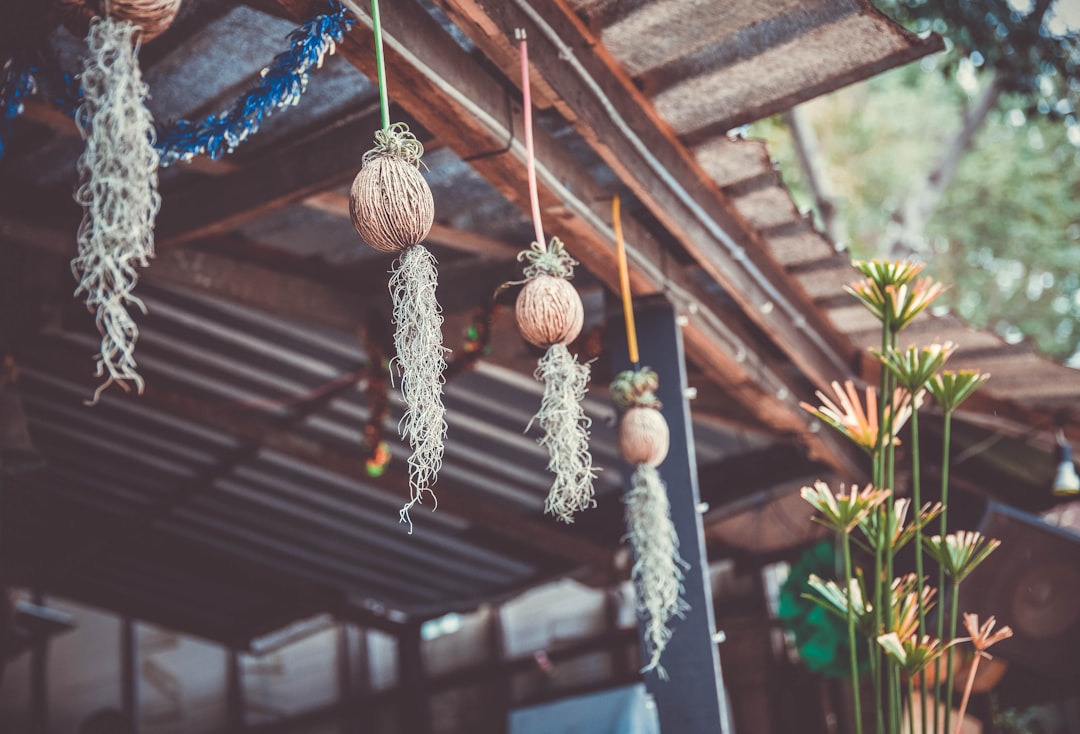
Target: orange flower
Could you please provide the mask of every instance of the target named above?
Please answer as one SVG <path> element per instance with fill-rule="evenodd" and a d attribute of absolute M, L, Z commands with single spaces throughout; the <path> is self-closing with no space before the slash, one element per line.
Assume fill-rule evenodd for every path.
<path fill-rule="evenodd" d="M 1008 626 L 1004 626 L 995 632 L 992 632 L 997 620 L 992 615 L 980 628 L 978 614 L 965 613 L 963 621 L 977 653 L 985 656 L 985 650 L 996 643 L 1013 636 L 1013 630 Z"/>
<path fill-rule="evenodd" d="M 799 403 L 801 407 L 842 433 L 863 449 L 871 453 L 878 447 L 878 409 L 876 388 L 870 387 L 865 388 L 865 408 L 853 382 L 849 380 L 842 386 L 834 380 L 832 387 L 837 399 L 836 404 L 820 390 L 815 393 L 823 405 L 817 408 L 805 402 Z M 885 409 L 885 421 L 895 445 L 900 443 L 895 437 L 912 413 L 911 394 L 904 390 L 896 390 L 892 404 Z M 922 391 L 915 398 L 916 406 L 921 404 L 922 396 Z"/>
<path fill-rule="evenodd" d="M 879 320 L 888 326 L 891 333 L 896 334 L 908 325 L 944 291 L 944 287 L 927 276 L 910 282 L 885 282 L 869 277 L 845 287 L 844 290 L 853 296 L 869 310 Z"/>

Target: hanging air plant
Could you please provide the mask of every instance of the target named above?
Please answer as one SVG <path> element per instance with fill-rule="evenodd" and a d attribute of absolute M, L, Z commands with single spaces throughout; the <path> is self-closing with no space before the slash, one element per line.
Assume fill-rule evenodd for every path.
<path fill-rule="evenodd" d="M 65 22 L 81 35 L 86 32 L 88 26 L 95 17 L 109 18 L 119 21 L 128 21 L 141 29 L 140 42 L 148 42 L 168 29 L 179 11 L 181 0 L 60 0 L 60 6 L 67 17 Z"/>
<path fill-rule="evenodd" d="M 543 432 L 540 442 L 549 452 L 548 468 L 556 476 L 545 503 L 545 511 L 566 523 L 572 522 L 576 512 L 595 506 L 593 483 L 594 474 L 589 446 L 589 427 L 592 421 L 585 415 L 581 402 L 585 395 L 590 374 L 589 364 L 579 364 L 566 345 L 580 334 L 583 322 L 583 304 L 576 290 L 569 282 L 575 262 L 564 249 L 560 240 L 554 236 L 546 249 L 534 242 L 530 250 L 522 253 L 518 258 L 528 262 L 524 270 L 526 282 L 517 298 L 515 310 L 519 331 L 528 342 L 547 350 L 539 362 L 535 375 L 545 386 L 540 409 L 534 418 Z"/>
<path fill-rule="evenodd" d="M 661 404 L 656 395 L 660 383 L 656 372 L 640 365 L 625 245 L 622 234 L 619 196 L 612 201 L 612 215 L 616 244 L 629 359 L 634 369 L 620 372 L 610 386 L 613 401 L 623 412 L 618 431 L 618 447 L 623 459 L 634 468 L 631 479 L 631 488 L 625 495 L 627 534 L 634 552 L 635 562 L 632 570 L 647 660 L 642 672 L 656 670 L 661 679 L 666 679 L 666 672 L 660 664 L 661 655 L 672 635 L 671 621 L 689 608 L 681 597 L 684 570 L 688 566 L 678 553 L 679 539 L 671 518 L 667 489 L 657 469 L 667 455 L 670 444 L 670 431 L 660 410 Z"/>
<path fill-rule="evenodd" d="M 377 250 L 401 254 L 394 265 L 389 285 L 393 302 L 395 359 L 406 409 L 400 429 L 413 451 L 409 460 L 410 498 L 401 511 L 401 521 L 412 527 L 409 510 L 422 502 L 426 492 L 438 506 L 432 489 L 442 462 L 446 425 L 442 394 L 447 349 L 442 345 L 442 312 L 436 298 L 437 274 L 435 257 L 421 244 L 433 224 L 434 208 L 431 190 L 419 170 L 423 146 L 403 123 L 390 124 L 383 58 L 378 0 L 371 1 L 383 129 L 375 133 L 375 147 L 363 155 L 362 167 L 352 185 L 350 199 L 352 220 L 359 235 Z"/>
<path fill-rule="evenodd" d="M 140 38 L 161 32 L 174 19 L 180 2 L 107 2 L 108 16 L 92 18 L 87 36 L 88 54 L 82 75 L 83 101 L 76 118 L 87 145 L 77 165 L 81 181 L 74 198 L 85 210 L 77 235 L 78 251 L 71 268 L 80 282 L 75 295 L 84 295 L 103 339 L 97 363 L 97 376 L 106 378 L 96 391 L 92 402 L 97 402 L 103 390 L 115 382 L 127 391 L 132 384 L 141 393 L 144 383 L 136 368 L 134 349 L 139 331 L 128 309 L 133 306 L 145 312 L 144 304 L 132 293 L 138 278 L 136 267 L 145 267 L 154 253 L 154 222 L 161 202 L 157 189 L 158 155 L 154 148 L 154 123 L 146 104 L 147 88 L 142 80 L 137 55 Z M 97 5 L 80 4 L 82 12 L 101 11 Z"/>
<path fill-rule="evenodd" d="M 595 477 L 589 445 L 590 419 L 585 415 L 582 404 L 590 374 L 589 364 L 579 364 L 566 346 L 581 333 L 584 311 L 580 296 L 569 281 L 576 263 L 556 236 L 546 245 L 541 220 L 535 169 L 527 45 L 524 30 L 517 29 L 521 63 L 527 175 L 535 238 L 529 249 L 519 254 L 518 259 L 525 262 L 525 283 L 518 296 L 515 309 L 519 331 L 528 342 L 547 350 L 537 366 L 534 376 L 545 384 L 540 410 L 534 418 L 544 433 L 539 443 L 549 451 L 548 469 L 556 476 L 545 503 L 545 512 L 566 523 L 572 523 L 576 512 L 595 506 L 593 483 Z"/>
<path fill-rule="evenodd" d="M 672 634 L 670 624 L 673 618 L 682 614 L 688 608 L 681 597 L 684 563 L 678 552 L 678 536 L 671 519 L 666 487 L 657 469 L 667 455 L 669 444 L 669 430 L 655 394 L 659 384 L 657 373 L 647 368 L 620 372 L 610 388 L 613 399 L 625 412 L 620 422 L 618 437 L 619 450 L 625 461 L 634 466 L 630 490 L 625 496 L 627 533 L 636 558 L 632 572 L 637 594 L 637 605 L 644 624 L 643 634 L 647 661 L 642 672 L 655 669 L 662 679 L 667 677 L 660 663 L 661 656 Z"/>

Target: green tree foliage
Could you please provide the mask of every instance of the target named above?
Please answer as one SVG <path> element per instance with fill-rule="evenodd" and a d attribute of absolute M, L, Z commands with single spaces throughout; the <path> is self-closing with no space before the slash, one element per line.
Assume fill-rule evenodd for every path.
<path fill-rule="evenodd" d="M 816 134 L 838 210 L 846 226 L 853 255 L 864 258 L 883 255 L 895 238 L 904 201 L 926 184 L 927 176 L 991 76 L 984 69 L 995 63 L 1004 91 L 999 104 L 990 112 L 927 223 L 916 256 L 926 261 L 936 279 L 956 284 L 941 301 L 974 325 L 992 328 L 1011 342 L 1030 336 L 1042 352 L 1062 360 L 1076 355 L 1080 346 L 1080 129 L 1072 109 L 1080 87 L 1076 33 L 1054 38 L 1043 24 L 1034 38 L 1023 22 L 1027 16 L 1002 0 L 983 3 L 903 0 L 905 19 L 914 29 L 929 28 L 952 35 L 952 50 L 805 104 L 804 113 Z M 783 120 L 775 118 L 754 125 L 750 134 L 766 138 L 800 207 L 811 210 L 813 201 Z M 974 6 L 984 15 L 969 18 Z"/>
<path fill-rule="evenodd" d="M 939 68 L 947 77 L 963 72 L 965 61 L 978 68 L 993 69 L 1002 80 L 1003 88 L 1026 113 L 1047 115 L 1053 119 L 1066 119 L 1068 125 L 1076 125 L 1075 106 L 1080 97 L 1080 35 L 1067 32 L 1063 19 L 1056 16 L 1053 0 L 884 0 L 879 0 L 878 7 L 915 32 L 934 31 L 945 36 L 950 49 L 939 61 Z M 1060 7 L 1071 0 L 1057 0 Z"/>

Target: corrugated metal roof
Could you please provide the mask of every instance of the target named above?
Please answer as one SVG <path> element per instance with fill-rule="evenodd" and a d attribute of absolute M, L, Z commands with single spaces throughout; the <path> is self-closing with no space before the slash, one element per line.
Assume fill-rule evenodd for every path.
<path fill-rule="evenodd" d="M 400 471 L 408 450 L 395 436 L 402 408 L 395 390 L 384 427 L 394 457 L 389 477 L 368 477 L 359 448 L 370 408 L 364 386 L 370 356 L 352 329 L 362 326 L 391 260 L 361 245 L 344 211 L 343 171 L 357 165 L 370 140 L 358 138 L 318 197 L 281 201 L 193 243 L 170 242 L 138 288 L 150 311 L 140 322 L 139 363 L 150 387 L 141 398 L 110 392 L 93 409 L 82 404 L 94 387 L 88 372 L 98 342 L 88 316 L 73 313 L 64 258 L 78 214 L 68 194 L 81 144 L 72 128 L 33 108 L 16 126 L 13 149 L 0 164 L 0 179 L 12 198 L 0 204 L 4 236 L 19 240 L 16 213 L 40 228 L 20 238 L 53 251 L 27 266 L 40 276 L 47 326 L 21 350 L 23 392 L 34 438 L 48 465 L 5 486 L 4 577 L 216 639 L 239 643 L 292 619 L 326 609 L 379 624 L 461 608 L 576 569 L 578 551 L 609 557 L 622 535 L 619 468 L 606 392 L 594 383 L 589 398 L 601 506 L 567 529 L 540 515 L 549 480 L 544 452 L 523 429 L 539 403 L 539 387 L 529 373 L 536 354 L 516 336 L 507 313 L 498 316 L 490 357 L 452 378 L 445 393 L 450 425 L 438 513 L 415 512 L 416 532 L 408 537 L 396 514 L 406 494 Z M 694 0 L 654 2 L 595 0 L 575 5 L 623 66 L 644 88 L 696 158 L 790 273 L 790 287 L 802 287 L 858 344 L 867 338 L 867 319 L 834 298 L 852 272 L 796 210 L 759 142 L 727 139 L 726 129 L 927 51 L 927 45 L 893 27 L 864 2 L 745 2 L 723 7 Z M 222 109 L 280 48 L 293 23 L 246 7 L 206 0 L 187 3 L 179 25 L 143 50 L 155 111 L 164 119 Z M 464 273 L 447 297 L 447 343 L 458 349 L 458 332 L 490 295 L 500 256 L 532 239 L 527 217 L 471 168 L 469 158 L 433 142 L 425 158 L 441 227 L 493 244 L 486 254 L 435 243 L 445 273 Z M 257 163 L 270 166 L 334 126 L 365 119 L 375 98 L 372 84 L 343 59 L 331 58 L 313 80 L 301 106 L 276 113 L 250 143 L 221 163 L 168 169 L 162 177 L 165 207 L 221 175 Z M 704 414 L 694 421 L 699 465 L 708 467 L 768 444 L 772 439 Z M 552 107 L 539 116 L 539 125 L 601 185 L 625 192 L 616 174 Z M 1055 395 L 1007 382 L 1035 358 L 1011 351 L 1001 366 L 1009 394 L 1039 407 L 1080 394 L 1064 379 Z M 664 268 L 682 268 L 688 258 L 632 195 L 625 205 L 664 246 Z M 604 321 L 603 297 L 587 272 L 579 273 L 592 325 Z M 702 403 L 716 405 L 743 387 L 701 385 Z M 709 497 L 746 493 L 709 476 Z M 741 402 L 726 416 L 760 428 Z M 53 42 L 68 55 L 77 42 L 59 29 Z M 709 292 L 739 322 L 721 287 Z M 858 39 L 834 52 L 838 33 Z M 454 41 L 477 54 L 460 30 Z M 426 4 L 445 29 L 448 17 Z"/>

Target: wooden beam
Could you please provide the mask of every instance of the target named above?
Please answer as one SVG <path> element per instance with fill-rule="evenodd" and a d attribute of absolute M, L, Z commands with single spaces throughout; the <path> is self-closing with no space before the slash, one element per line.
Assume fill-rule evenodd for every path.
<path fill-rule="evenodd" d="M 505 83 L 464 50 L 417 2 L 388 3 L 382 10 L 388 83 L 394 100 L 442 142 L 466 160 L 506 198 L 528 212 L 521 110 Z M 809 397 L 806 387 L 789 382 L 783 363 L 753 356 L 768 351 L 756 343 L 757 339 L 729 326 L 710 308 L 711 297 L 704 293 L 694 278 L 667 264 L 674 259 L 671 253 L 631 216 L 623 222 L 632 260 L 631 282 L 637 295 L 665 291 L 690 314 L 686 332 L 687 353 L 717 384 L 731 391 L 773 431 L 799 436 L 812 454 L 855 472 L 848 449 L 830 438 L 813 433 L 797 405 L 800 394 Z M 556 140 L 541 130 L 535 134 L 542 213 L 549 234 L 558 235 L 583 265 L 615 292 L 619 291 L 614 236 L 607 219 L 612 192 L 598 185 L 586 169 Z M 338 51 L 364 73 L 373 76 L 375 57 L 368 17 L 360 5 L 350 0 L 346 4 L 362 20 L 347 33 Z M 311 0 L 277 0 L 296 19 L 304 17 L 317 5 Z"/>
<path fill-rule="evenodd" d="M 55 106 L 36 98 L 32 98 L 25 101 L 22 119 L 42 125 L 58 135 L 72 137 L 79 135 L 78 128 L 73 118 Z M 236 166 L 231 161 L 220 159 L 215 161 L 203 156 L 198 156 L 190 162 L 176 165 L 183 165 L 189 170 L 208 175 L 219 176 L 236 170 Z"/>
<path fill-rule="evenodd" d="M 434 222 L 424 243 L 442 246 L 463 252 L 480 256 L 508 260 L 513 260 L 522 249 L 500 240 L 481 234 L 453 228 Z M 324 192 L 305 199 L 303 203 L 307 206 L 346 219 L 351 219 L 349 197 L 336 192 Z"/>
<path fill-rule="evenodd" d="M 820 312 L 801 288 L 772 256 L 764 240 L 743 217 L 655 111 L 652 104 L 564 0 L 529 0 L 541 20 L 504 0 L 438 0 L 453 19 L 464 18 L 474 22 L 468 27 L 480 29 L 479 18 L 496 29 L 504 45 L 513 38 L 515 27 L 528 29 L 530 61 L 574 111 L 574 127 L 706 273 L 721 285 L 747 315 L 819 389 L 851 370 L 855 348 Z"/>
<path fill-rule="evenodd" d="M 817 474 L 824 476 L 830 473 L 827 466 L 807 459 L 792 445 L 778 444 L 747 452 L 698 468 L 698 474 L 702 498 L 714 509 L 739 500 L 782 483 Z"/>
<path fill-rule="evenodd" d="M 223 235 L 191 241 L 186 247 L 169 249 L 158 254 L 139 274 L 145 282 L 195 291 L 209 296 L 287 318 L 352 334 L 371 309 L 389 305 L 385 274 L 390 257 L 373 258 L 371 267 L 359 273 L 282 253 L 273 267 L 230 255 L 258 247 L 239 236 Z M 481 236 L 475 240 L 490 257 L 482 261 L 468 260 L 440 267 L 439 299 L 448 318 L 480 308 L 500 284 L 518 277 L 517 263 L 500 255 L 509 251 L 509 245 Z M 75 253 L 74 229 L 65 229 L 66 220 L 46 225 L 30 222 L 10 212 L 0 210 L 0 241 L 40 249 L 66 259 Z M 465 242 L 472 234 L 441 227 L 438 236 Z"/>
<path fill-rule="evenodd" d="M 156 224 L 156 244 L 160 251 L 178 243 L 226 232 L 258 216 L 303 200 L 309 196 L 350 182 L 359 169 L 361 157 L 380 125 L 378 108 L 366 107 L 343 118 L 292 146 L 274 148 L 227 175 L 181 183 L 180 188 L 162 191 L 162 206 Z M 431 139 L 413 121 L 407 120 L 425 143 L 430 145 Z"/>

